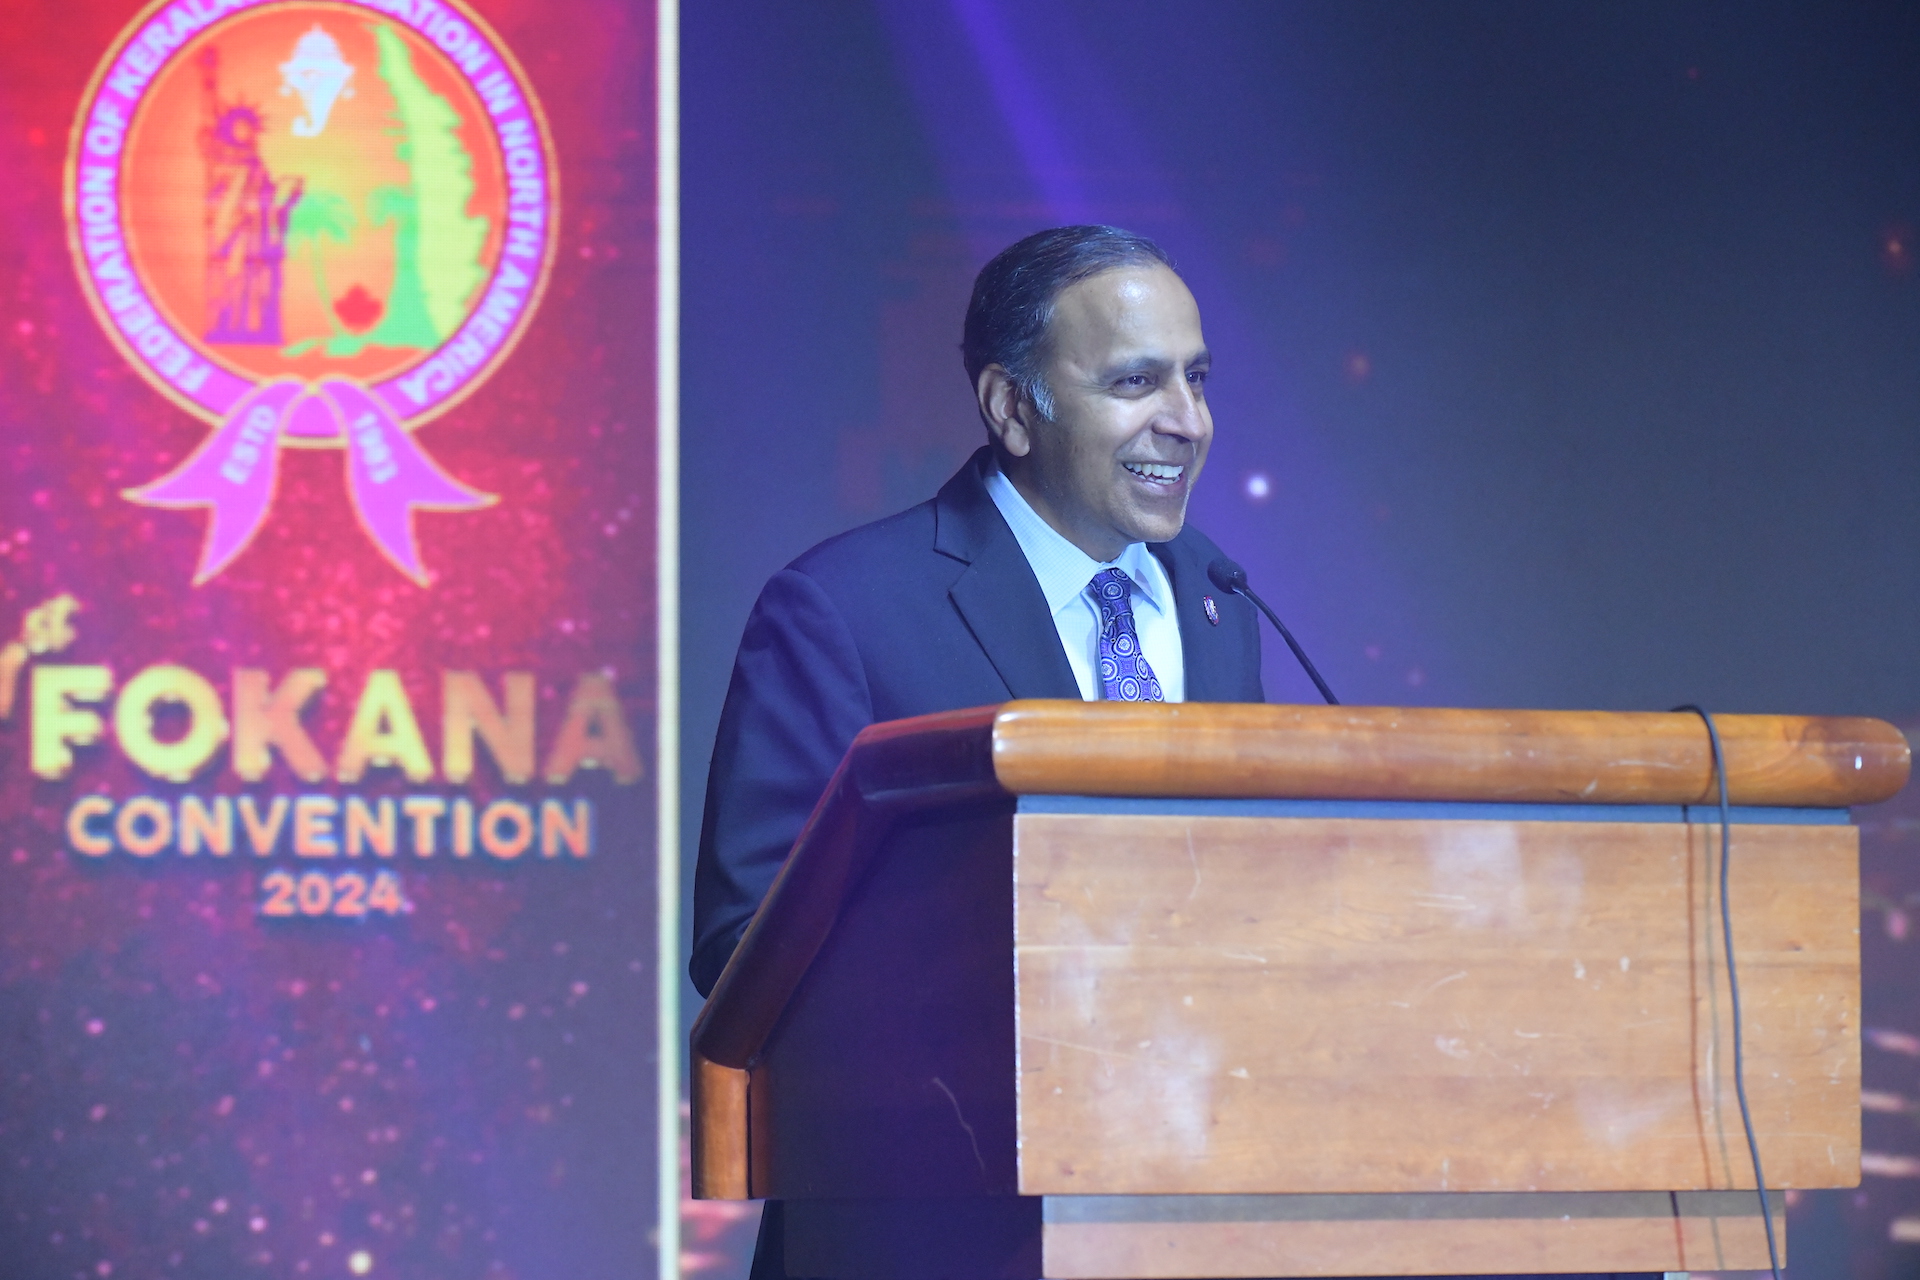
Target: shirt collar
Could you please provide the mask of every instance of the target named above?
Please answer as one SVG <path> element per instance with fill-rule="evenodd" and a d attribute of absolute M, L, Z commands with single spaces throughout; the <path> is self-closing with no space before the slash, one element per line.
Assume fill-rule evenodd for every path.
<path fill-rule="evenodd" d="M 1094 560 L 1046 522 L 998 467 L 990 467 L 984 479 L 987 492 L 1009 526 L 1039 581 L 1050 611 L 1054 615 L 1082 598 L 1093 577 L 1104 569 L 1118 567 L 1133 581 L 1137 593 L 1158 612 L 1167 613 L 1169 602 L 1161 597 L 1167 588 L 1166 578 L 1144 542 L 1129 543 L 1113 561 L 1104 563 Z"/>

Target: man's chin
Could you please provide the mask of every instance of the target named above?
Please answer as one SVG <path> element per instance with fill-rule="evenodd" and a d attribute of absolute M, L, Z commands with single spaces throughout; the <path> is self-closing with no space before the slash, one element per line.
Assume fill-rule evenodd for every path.
<path fill-rule="evenodd" d="M 1170 484 L 1158 484 L 1136 478 L 1129 474 L 1124 494 L 1115 494 L 1121 500 L 1113 506 L 1120 519 L 1115 522 L 1127 535 L 1129 542 L 1165 543 L 1177 536 L 1183 528 L 1192 487 L 1193 471 L 1189 472 Z"/>
<path fill-rule="evenodd" d="M 1141 515 L 1131 519 L 1125 531 L 1129 542 L 1165 543 L 1178 536 L 1184 526 L 1186 505 L 1183 501 L 1176 512 L 1164 514 Z"/>

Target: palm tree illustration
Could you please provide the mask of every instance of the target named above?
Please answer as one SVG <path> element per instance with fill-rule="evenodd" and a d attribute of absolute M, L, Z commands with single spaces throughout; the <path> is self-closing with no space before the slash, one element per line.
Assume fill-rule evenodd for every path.
<path fill-rule="evenodd" d="M 293 210 L 287 230 L 288 245 L 305 252 L 331 331 L 326 341 L 328 355 L 352 355 L 365 340 L 346 331 L 331 305 L 333 296 L 326 277 L 324 240 L 343 245 L 350 238 L 357 220 L 350 203 L 338 194 L 310 189 Z M 296 358 L 323 340 L 315 336 L 283 348 L 284 356 Z"/>

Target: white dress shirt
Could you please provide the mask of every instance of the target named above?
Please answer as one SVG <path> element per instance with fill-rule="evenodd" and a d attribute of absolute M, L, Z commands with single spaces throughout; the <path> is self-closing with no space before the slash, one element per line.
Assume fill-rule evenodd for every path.
<path fill-rule="evenodd" d="M 1088 587 L 1096 573 L 1119 567 L 1134 583 L 1131 600 L 1141 651 L 1159 681 L 1165 702 L 1184 701 L 1184 657 L 1171 584 L 1162 565 L 1143 543 L 1130 543 L 1115 560 L 1104 563 L 1094 560 L 1048 524 L 996 467 L 986 474 L 986 490 L 1011 529 L 1038 580 L 1083 699 L 1101 700 L 1104 690 L 1097 673 L 1101 613 Z"/>

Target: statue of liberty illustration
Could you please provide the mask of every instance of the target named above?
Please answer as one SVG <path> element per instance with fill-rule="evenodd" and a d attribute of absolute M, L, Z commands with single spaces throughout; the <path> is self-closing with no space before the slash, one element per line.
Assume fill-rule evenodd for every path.
<path fill-rule="evenodd" d="M 302 194 L 303 182 L 298 178 L 282 183 L 269 174 L 258 147 L 265 121 L 257 107 L 244 102 L 221 102 L 218 82 L 219 52 L 211 46 L 200 55 L 204 109 L 207 121 L 200 138 L 206 169 L 205 201 L 207 342 L 277 346 L 281 341 L 281 296 L 288 221 Z"/>

